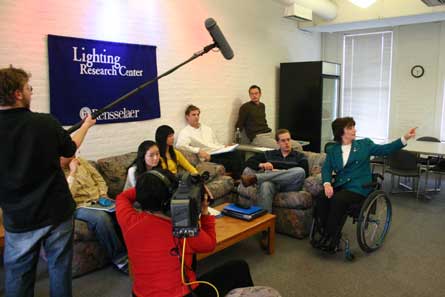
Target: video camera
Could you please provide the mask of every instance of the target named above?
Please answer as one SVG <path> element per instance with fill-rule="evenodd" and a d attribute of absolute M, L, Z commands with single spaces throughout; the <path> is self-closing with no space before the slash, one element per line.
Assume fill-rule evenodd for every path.
<path fill-rule="evenodd" d="M 199 176 L 199 174 L 193 175 L 186 173 L 181 178 L 177 189 L 173 195 L 171 201 L 170 210 L 171 208 L 171 216 L 173 227 L 173 236 L 178 238 L 189 237 L 193 237 L 198 235 L 199 231 L 198 221 L 201 210 L 201 203 L 204 199 L 205 190 L 204 185 L 205 181 L 209 178 L 209 172 L 205 172 Z"/>

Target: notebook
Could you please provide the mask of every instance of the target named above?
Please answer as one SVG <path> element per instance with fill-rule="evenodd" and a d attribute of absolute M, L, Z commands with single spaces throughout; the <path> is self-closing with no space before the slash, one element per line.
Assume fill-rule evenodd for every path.
<path fill-rule="evenodd" d="M 237 206 L 233 203 L 224 207 L 224 210 L 227 210 L 244 214 L 250 215 L 260 211 L 263 210 L 261 207 L 257 206 L 252 206 L 249 208 L 242 208 Z"/>
<path fill-rule="evenodd" d="M 263 209 L 261 209 L 258 211 L 254 213 L 250 214 L 245 214 L 234 211 L 223 209 L 222 212 L 225 215 L 239 219 L 250 221 L 267 213 L 267 210 Z"/>
<path fill-rule="evenodd" d="M 115 212 L 115 206 L 116 208 L 115 201 L 113 200 L 108 198 L 102 197 L 101 196 L 98 200 L 93 202 L 89 205 L 80 206 L 83 208 L 98 210 L 110 212 Z"/>

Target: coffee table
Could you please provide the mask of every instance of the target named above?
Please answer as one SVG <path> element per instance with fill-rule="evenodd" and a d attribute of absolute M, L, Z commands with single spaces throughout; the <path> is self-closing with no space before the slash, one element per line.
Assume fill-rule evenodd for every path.
<path fill-rule="evenodd" d="M 275 225 L 276 215 L 268 213 L 251 221 L 246 221 L 226 216 L 216 218 L 216 239 L 217 243 L 214 251 L 210 253 L 205 253 L 197 254 L 197 259 L 200 260 L 239 242 L 262 231 L 268 231 L 268 239 L 267 252 L 273 255 L 275 246 Z M 220 211 L 230 203 L 225 203 L 214 208 Z"/>

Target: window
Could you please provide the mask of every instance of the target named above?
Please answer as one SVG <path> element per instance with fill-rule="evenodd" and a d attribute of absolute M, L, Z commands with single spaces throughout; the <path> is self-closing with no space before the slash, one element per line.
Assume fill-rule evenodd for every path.
<path fill-rule="evenodd" d="M 390 31 L 372 33 L 344 35 L 343 69 L 342 84 L 342 98 L 340 106 L 340 112 L 341 116 L 353 116 L 357 124 L 357 137 L 368 137 L 378 141 L 388 139 L 389 121 L 390 95 L 391 87 L 391 72 L 393 33 Z"/>
<path fill-rule="evenodd" d="M 440 139 L 443 143 L 445 140 L 445 117 L 444 112 L 445 114 L 445 79 L 443 82 L 443 90 L 442 109 L 441 127 Z"/>

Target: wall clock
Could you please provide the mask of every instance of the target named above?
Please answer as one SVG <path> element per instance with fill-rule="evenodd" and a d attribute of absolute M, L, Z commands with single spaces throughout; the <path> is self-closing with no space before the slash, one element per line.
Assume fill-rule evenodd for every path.
<path fill-rule="evenodd" d="M 418 65 L 414 65 L 411 69 L 411 75 L 416 78 L 419 78 L 423 76 L 425 71 L 423 67 L 424 66 Z"/>

